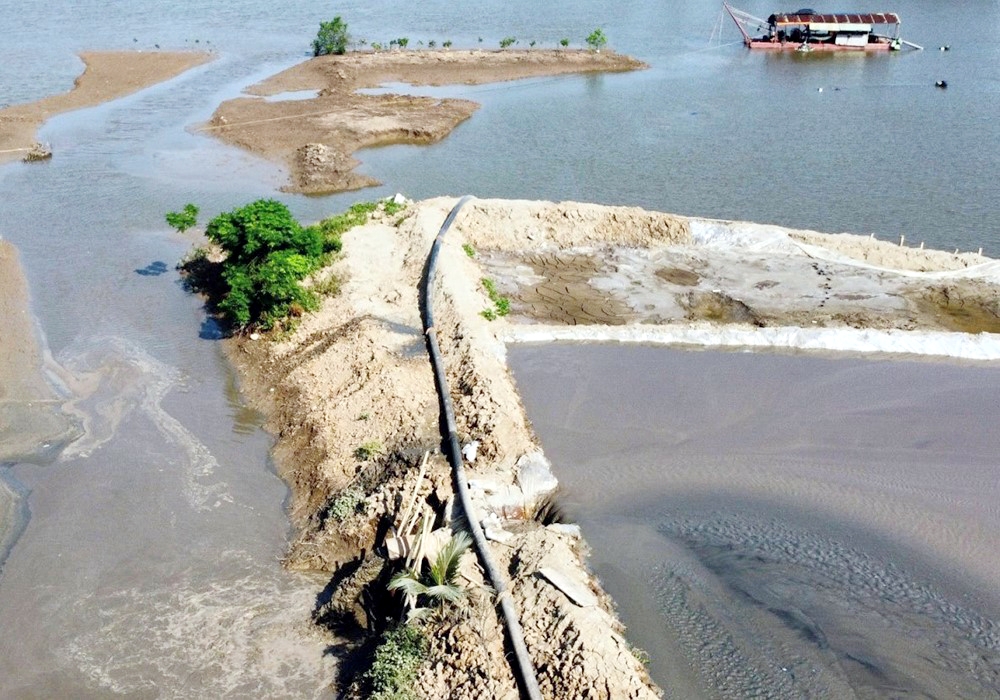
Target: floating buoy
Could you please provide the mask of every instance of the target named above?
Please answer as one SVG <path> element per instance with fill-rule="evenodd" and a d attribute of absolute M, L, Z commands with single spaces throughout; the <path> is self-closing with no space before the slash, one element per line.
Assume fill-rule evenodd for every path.
<path fill-rule="evenodd" d="M 935 82 L 935 87 L 942 88 L 947 88 L 948 86 L 947 82 L 943 80 L 938 80 L 940 81 Z"/>

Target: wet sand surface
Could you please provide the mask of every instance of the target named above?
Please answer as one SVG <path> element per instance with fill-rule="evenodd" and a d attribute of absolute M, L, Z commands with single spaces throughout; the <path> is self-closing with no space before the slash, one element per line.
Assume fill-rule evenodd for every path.
<path fill-rule="evenodd" d="M 591 564 L 617 603 L 631 641 L 650 653 L 652 676 L 671 697 L 892 697 L 979 698 L 1000 696 L 1000 581 L 999 436 L 991 428 L 1000 392 L 1000 368 L 993 366 L 744 353 L 693 352 L 645 347 L 549 345 L 511 347 L 509 359 L 530 417 L 563 488 L 566 508 L 579 522 L 593 551 Z"/>

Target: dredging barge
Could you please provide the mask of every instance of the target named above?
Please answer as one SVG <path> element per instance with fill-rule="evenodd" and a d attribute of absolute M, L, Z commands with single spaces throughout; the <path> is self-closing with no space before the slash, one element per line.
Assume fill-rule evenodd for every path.
<path fill-rule="evenodd" d="M 790 13 L 774 13 L 765 20 L 733 8 L 727 3 L 723 3 L 725 9 L 736 24 L 747 47 L 753 49 L 784 51 L 794 50 L 803 52 L 818 51 L 886 52 L 899 50 L 905 46 L 917 49 L 923 48 L 899 37 L 901 21 L 898 14 L 887 12 L 865 13 L 819 13 L 811 9 L 803 9 Z M 751 31 L 765 31 L 762 35 L 755 37 L 751 35 Z"/>

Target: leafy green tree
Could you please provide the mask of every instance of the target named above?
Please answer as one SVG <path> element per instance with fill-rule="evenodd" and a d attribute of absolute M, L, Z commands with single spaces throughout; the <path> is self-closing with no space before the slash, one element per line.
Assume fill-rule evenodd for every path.
<path fill-rule="evenodd" d="M 499 44 L 502 49 L 507 48 L 512 45 L 516 42 L 516 37 L 509 36 L 500 40 Z"/>
<path fill-rule="evenodd" d="M 191 203 L 187 203 L 181 212 L 169 212 L 164 216 L 168 224 L 182 233 L 188 229 L 196 226 L 199 208 Z"/>
<path fill-rule="evenodd" d="M 560 46 L 564 48 L 568 47 L 569 43 L 570 43 L 568 38 L 564 38 L 560 40 Z"/>
<path fill-rule="evenodd" d="M 300 281 L 326 263 L 327 254 L 339 248 L 339 241 L 325 235 L 319 226 L 303 227 L 293 218 L 285 205 L 273 200 L 259 200 L 245 206 L 217 216 L 207 225 L 206 236 L 226 252 L 221 274 L 223 282 L 222 299 L 217 306 L 229 322 L 238 327 L 253 325 L 269 328 L 279 319 L 293 312 L 315 309 L 319 300 L 312 291 L 301 286 Z"/>
<path fill-rule="evenodd" d="M 312 44 L 314 56 L 318 56 L 330 54 L 339 55 L 345 54 L 348 46 L 348 25 L 338 16 L 331 21 L 321 23 L 318 33 Z"/>
<path fill-rule="evenodd" d="M 595 51 L 600 51 L 607 43 L 607 39 L 602 29 L 597 27 L 586 39 L 586 43 Z"/>

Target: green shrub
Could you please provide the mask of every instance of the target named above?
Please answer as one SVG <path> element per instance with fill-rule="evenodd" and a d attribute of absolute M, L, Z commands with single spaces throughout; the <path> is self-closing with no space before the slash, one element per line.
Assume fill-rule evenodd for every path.
<path fill-rule="evenodd" d="M 475 257 L 476 253 L 474 248 L 471 244 L 467 243 L 463 243 L 462 248 L 468 257 L 473 258 Z"/>
<path fill-rule="evenodd" d="M 596 28 L 586 39 L 586 43 L 595 51 L 600 51 L 607 43 L 607 39 L 601 28 Z"/>
<path fill-rule="evenodd" d="M 516 37 L 509 36 L 500 40 L 499 44 L 502 49 L 508 48 L 510 46 L 516 43 Z"/>
<path fill-rule="evenodd" d="M 221 247 L 226 254 L 221 273 L 224 285 L 218 308 L 229 322 L 238 327 L 253 325 L 269 328 L 279 319 L 294 311 L 313 310 L 318 304 L 316 294 L 300 286 L 300 281 L 325 263 L 327 256 L 334 248 L 315 227 L 303 227 L 293 218 L 285 205 L 273 200 L 259 200 L 250 204 L 219 215 L 210 222 L 206 230 L 207 237 Z"/>
<path fill-rule="evenodd" d="M 328 516 L 338 522 L 342 522 L 347 517 L 357 512 L 359 507 L 364 501 L 364 493 L 357 487 L 352 486 L 339 494 L 330 505 L 327 512 Z"/>
<path fill-rule="evenodd" d="M 372 700 L 406 700 L 415 697 L 412 686 L 416 678 L 416 673 L 421 664 L 427 658 L 428 644 L 425 635 L 418 627 L 402 625 L 384 633 L 381 641 L 374 653 L 372 665 L 364 675 L 364 679 L 370 690 L 368 697 Z"/>
<path fill-rule="evenodd" d="M 495 283 L 492 279 L 486 278 L 482 278 L 481 283 L 489 298 L 493 304 L 493 308 L 487 308 L 479 313 L 488 321 L 492 321 L 499 317 L 507 316 L 510 311 L 510 302 L 508 298 L 500 295 Z"/>
<path fill-rule="evenodd" d="M 355 450 L 354 457 L 360 461 L 369 461 L 383 454 L 385 450 L 381 442 L 377 440 L 373 440 L 364 443 Z"/>
<path fill-rule="evenodd" d="M 223 250 L 224 258 L 221 263 L 212 263 L 204 257 L 183 264 L 189 288 L 206 293 L 227 322 L 237 328 L 258 327 L 267 330 L 280 321 L 286 330 L 294 326 L 288 319 L 318 308 L 320 295 L 334 295 L 339 289 L 339 281 L 331 274 L 309 288 L 302 285 L 304 279 L 329 263 L 333 254 L 342 249 L 341 237 L 344 232 L 367 221 L 371 212 L 377 208 L 378 203 L 359 203 L 343 213 L 305 227 L 297 222 L 284 204 L 273 200 L 259 200 L 215 217 L 206 228 L 206 236 Z"/>
<path fill-rule="evenodd" d="M 561 47 L 565 48 L 568 47 L 569 43 L 569 39 L 565 38 L 562 38 L 559 43 Z"/>
<path fill-rule="evenodd" d="M 451 40 L 447 40 L 442 43 L 442 47 L 446 49 L 450 48 L 452 46 L 452 42 Z"/>
<path fill-rule="evenodd" d="M 191 203 L 187 203 L 181 212 L 168 212 L 165 216 L 167 224 L 176 229 L 182 233 L 188 229 L 196 226 L 199 208 Z"/>
<path fill-rule="evenodd" d="M 347 25 L 339 15 L 331 21 L 321 23 L 316 37 L 312 43 L 314 57 L 329 54 L 342 55 L 346 53 L 348 41 Z"/>

